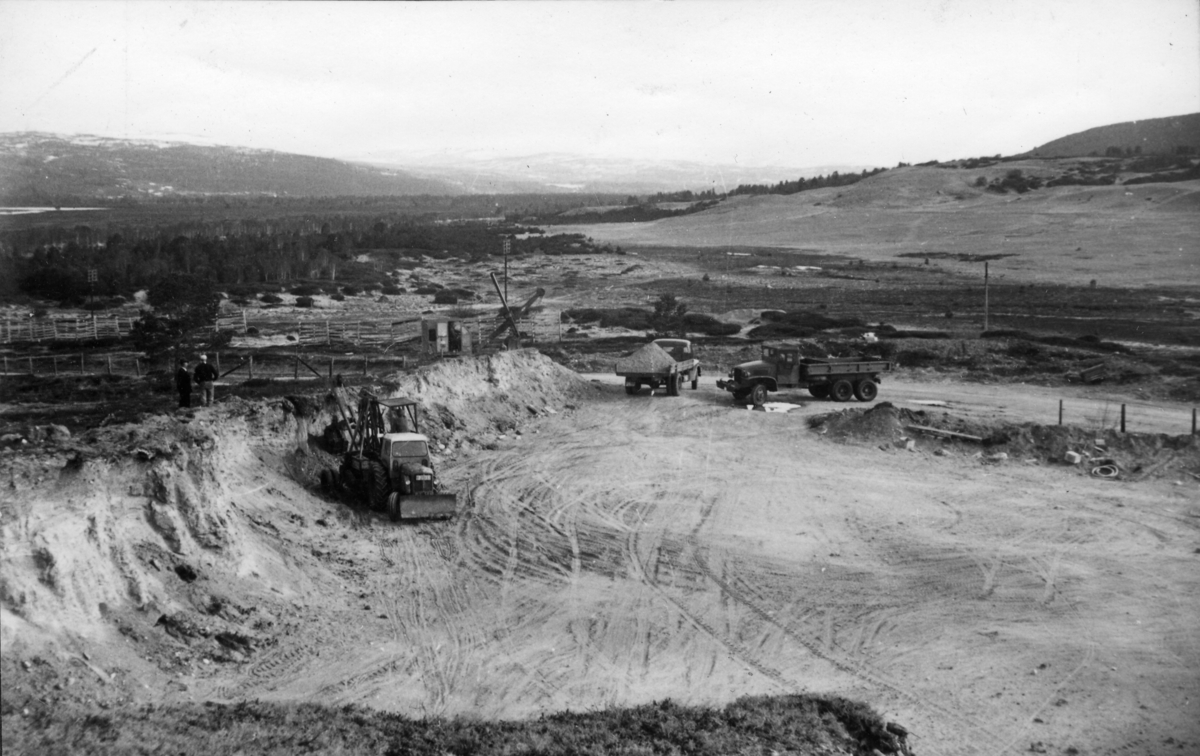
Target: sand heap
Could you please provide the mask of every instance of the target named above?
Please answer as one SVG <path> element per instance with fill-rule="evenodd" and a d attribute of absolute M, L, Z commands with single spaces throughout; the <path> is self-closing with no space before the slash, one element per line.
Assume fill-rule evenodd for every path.
<path fill-rule="evenodd" d="M 652 374 L 666 371 L 676 363 L 673 357 L 655 342 L 651 342 L 618 360 L 615 365 L 615 369 L 618 374 Z"/>

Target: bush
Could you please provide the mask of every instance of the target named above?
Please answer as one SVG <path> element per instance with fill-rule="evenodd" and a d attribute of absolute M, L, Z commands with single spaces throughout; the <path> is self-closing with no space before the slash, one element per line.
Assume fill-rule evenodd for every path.
<path fill-rule="evenodd" d="M 441 304 L 452 305 L 458 303 L 459 299 L 456 295 L 449 291 L 444 290 L 436 293 L 433 298 L 432 303 L 435 304 Z"/>
<path fill-rule="evenodd" d="M 315 302 L 312 296 L 300 296 L 296 299 L 295 306 L 299 307 L 308 308 L 314 307 Z"/>
<path fill-rule="evenodd" d="M 302 284 L 291 289 L 289 293 L 299 296 L 310 296 L 322 293 L 321 287 L 311 284 Z"/>
<path fill-rule="evenodd" d="M 349 296 L 354 296 L 360 294 L 360 289 L 355 286 L 349 285 L 342 287 L 342 294 Z"/>
<path fill-rule="evenodd" d="M 346 297 L 340 293 L 335 293 L 330 296 L 331 300 L 340 302 L 345 301 Z"/>
<path fill-rule="evenodd" d="M 384 287 L 383 286 L 381 294 L 393 296 L 405 293 L 405 288 L 393 285 L 389 285 Z"/>
<path fill-rule="evenodd" d="M 266 304 L 278 304 L 282 302 L 282 298 L 275 294 L 267 293 L 259 297 L 260 301 Z"/>
<path fill-rule="evenodd" d="M 424 285 L 414 290 L 417 295 L 432 295 L 437 293 L 441 288 L 427 285 Z"/>
<path fill-rule="evenodd" d="M 729 336 L 739 333 L 741 329 L 738 324 L 722 322 L 710 315 L 695 313 L 687 313 L 683 319 L 685 330 L 689 332 L 699 333 L 710 336 Z"/>

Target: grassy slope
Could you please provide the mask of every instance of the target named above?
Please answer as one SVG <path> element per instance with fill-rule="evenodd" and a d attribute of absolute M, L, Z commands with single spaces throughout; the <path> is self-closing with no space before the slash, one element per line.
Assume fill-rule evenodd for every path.
<path fill-rule="evenodd" d="M 1044 161 L 1027 161 L 977 169 L 909 168 L 890 171 L 849 187 L 788 195 L 742 198 L 702 213 L 643 224 L 605 224 L 561 229 L 583 233 L 599 242 L 701 247 L 775 247 L 849 256 L 879 263 L 924 253 L 1005 254 L 1004 261 L 990 264 L 993 274 L 1024 282 L 1112 285 L 1131 286 L 1192 284 L 1200 279 L 1200 256 L 1195 255 L 1195 239 L 1200 237 L 1200 182 L 1092 187 L 1067 186 L 1018 194 L 995 195 L 970 186 L 979 175 L 989 179 L 1015 168 L 1031 173 L 1047 170 Z M 980 266 L 962 263 L 955 272 L 974 274 Z"/>

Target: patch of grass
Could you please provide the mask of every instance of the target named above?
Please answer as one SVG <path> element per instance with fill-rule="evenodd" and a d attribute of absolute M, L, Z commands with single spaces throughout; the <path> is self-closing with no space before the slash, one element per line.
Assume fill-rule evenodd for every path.
<path fill-rule="evenodd" d="M 6 700 L 2 711 L 6 752 L 40 752 L 71 744 L 70 751 L 97 754 L 130 752 L 284 754 L 303 752 L 348 753 L 389 753 L 430 756 L 452 753 L 462 756 L 496 756 L 519 753 L 551 755 L 692 754 L 699 756 L 760 753 L 804 754 L 869 753 L 877 747 L 893 751 L 896 743 L 880 716 L 866 705 L 836 697 L 790 695 L 743 698 L 721 709 L 682 706 L 668 700 L 635 707 L 583 713 L 562 712 L 524 721 L 482 721 L 474 719 L 417 719 L 350 706 L 337 709 L 311 704 L 291 705 L 255 702 L 226 705 L 214 703 L 71 712 L 44 706 L 22 717 L 16 705 Z"/>

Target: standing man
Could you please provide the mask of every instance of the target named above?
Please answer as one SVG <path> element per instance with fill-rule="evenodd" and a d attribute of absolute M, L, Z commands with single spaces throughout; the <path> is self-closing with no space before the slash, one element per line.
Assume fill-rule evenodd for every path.
<path fill-rule="evenodd" d="M 206 355 L 202 354 L 200 357 L 200 361 L 194 373 L 195 381 L 201 389 L 202 406 L 208 406 L 215 401 L 215 388 L 214 383 L 218 376 L 215 368 L 208 364 Z"/>
<path fill-rule="evenodd" d="M 181 359 L 178 362 L 178 368 L 175 375 L 175 380 L 179 396 L 179 408 L 190 408 L 190 399 L 192 387 L 192 377 L 185 360 Z"/>

